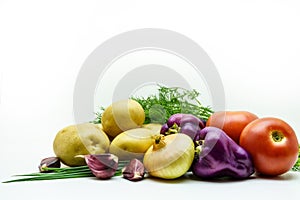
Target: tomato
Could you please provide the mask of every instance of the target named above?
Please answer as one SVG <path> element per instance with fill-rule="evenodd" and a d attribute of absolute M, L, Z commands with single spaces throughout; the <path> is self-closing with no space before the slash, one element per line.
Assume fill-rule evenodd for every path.
<path fill-rule="evenodd" d="M 258 174 L 273 176 L 280 175 L 288 171 L 292 168 L 296 161 L 298 157 L 298 142 L 297 137 L 294 131 L 291 126 L 281 119 L 269 117 L 270 118 L 261 118 L 254 121 L 250 123 L 245 127 L 240 136 L 240 146 L 244 148 L 252 157 L 255 169 Z"/>
<path fill-rule="evenodd" d="M 211 115 L 208 119 L 206 125 L 207 126 L 213 126 L 221 129 L 232 139 L 239 145 L 239 141 L 240 135 L 245 126 L 247 125 L 254 120 L 258 118 L 256 115 L 247 111 L 219 111 L 221 112 L 216 112 Z"/>

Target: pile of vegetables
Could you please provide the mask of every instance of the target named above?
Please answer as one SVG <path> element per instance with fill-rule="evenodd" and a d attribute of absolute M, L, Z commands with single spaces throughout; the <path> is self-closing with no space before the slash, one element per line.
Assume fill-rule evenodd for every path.
<path fill-rule="evenodd" d="M 158 95 L 152 95 L 146 98 L 142 97 L 134 97 L 114 102 L 109 106 L 96 114 L 96 119 L 92 122 L 68 126 L 60 130 L 54 139 L 53 146 L 55 156 L 43 159 L 38 167 L 40 172 L 20 175 L 21 178 L 10 180 L 5 182 L 12 182 L 87 177 L 95 177 L 101 179 L 109 179 L 114 176 L 120 176 L 131 181 L 138 181 L 147 178 L 155 177 L 165 179 L 176 179 L 189 172 L 200 179 L 217 179 L 221 178 L 240 179 L 245 179 L 255 174 L 259 176 L 279 176 L 291 170 L 299 171 L 299 144 L 294 130 L 283 120 L 271 117 L 261 118 L 250 112 L 244 111 L 228 111 L 214 112 L 208 107 L 204 107 L 197 99 L 199 93 L 194 90 L 187 90 L 179 88 L 170 88 L 159 86 Z"/>

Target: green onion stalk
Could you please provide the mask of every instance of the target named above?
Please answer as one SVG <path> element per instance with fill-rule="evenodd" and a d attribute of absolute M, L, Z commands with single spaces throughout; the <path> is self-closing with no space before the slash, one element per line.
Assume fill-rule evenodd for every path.
<path fill-rule="evenodd" d="M 23 177 L 6 181 L 2 182 L 3 183 L 20 182 L 27 181 L 48 180 L 66 179 L 73 178 L 91 177 L 95 177 L 95 176 L 87 165 L 83 165 L 85 166 L 56 168 L 46 167 L 43 168 L 44 172 L 31 173 L 25 174 L 15 175 L 15 177 Z M 130 161 L 119 161 L 118 169 L 116 171 L 114 175 L 114 176 L 118 176 L 122 175 L 122 170 L 126 165 Z M 52 171 L 47 173 L 46 174 L 47 171 Z"/>

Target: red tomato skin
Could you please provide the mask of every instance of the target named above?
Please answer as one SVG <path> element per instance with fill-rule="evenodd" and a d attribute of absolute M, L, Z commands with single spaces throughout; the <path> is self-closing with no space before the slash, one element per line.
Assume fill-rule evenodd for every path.
<path fill-rule="evenodd" d="M 232 139 L 238 144 L 239 144 L 240 135 L 243 129 L 251 122 L 259 118 L 254 114 L 250 112 L 246 111 L 220 111 L 212 114 L 208 119 L 206 123 L 206 126 L 211 126 L 216 127 L 221 129 Z"/>
<path fill-rule="evenodd" d="M 298 157 L 298 148 L 299 144 L 295 133 L 291 126 L 284 121 L 280 119 L 271 117 L 267 117 L 258 119 L 248 124 L 244 129 L 241 134 L 240 139 L 240 146 L 244 148 L 252 157 L 255 169 L 258 174 L 262 175 L 273 176 L 277 176 L 285 173 L 291 169 L 295 163 Z M 273 140 L 272 133 L 276 132 L 276 131 L 282 134 L 283 139 L 277 142 Z"/>

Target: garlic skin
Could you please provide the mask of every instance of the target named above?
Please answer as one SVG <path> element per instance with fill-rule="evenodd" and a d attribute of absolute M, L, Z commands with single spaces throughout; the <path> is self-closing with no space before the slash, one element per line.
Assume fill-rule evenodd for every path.
<path fill-rule="evenodd" d="M 147 151 L 144 157 L 143 163 L 149 175 L 160 178 L 167 179 L 174 179 L 179 177 L 183 175 L 188 171 L 192 164 L 194 157 L 194 144 L 191 138 L 184 134 L 173 134 L 165 136 L 161 135 L 155 138 L 154 139 L 154 143 Z"/>
<path fill-rule="evenodd" d="M 143 164 L 140 160 L 136 159 L 132 159 L 129 164 L 125 166 L 122 170 L 123 177 L 131 181 L 138 181 L 143 179 L 145 174 L 145 169 Z"/>
<path fill-rule="evenodd" d="M 47 168 L 60 168 L 61 166 L 60 159 L 57 157 L 49 157 L 42 159 L 38 168 L 39 168 L 39 171 L 42 172 L 46 173 L 48 172 L 52 172 L 51 170 L 47 170 Z"/>
<path fill-rule="evenodd" d="M 118 157 L 115 156 L 115 155 L 107 153 L 105 153 L 103 154 L 85 155 L 84 157 L 87 164 L 90 169 L 95 176 L 100 179 L 108 179 L 112 177 L 115 173 L 118 167 Z"/>

